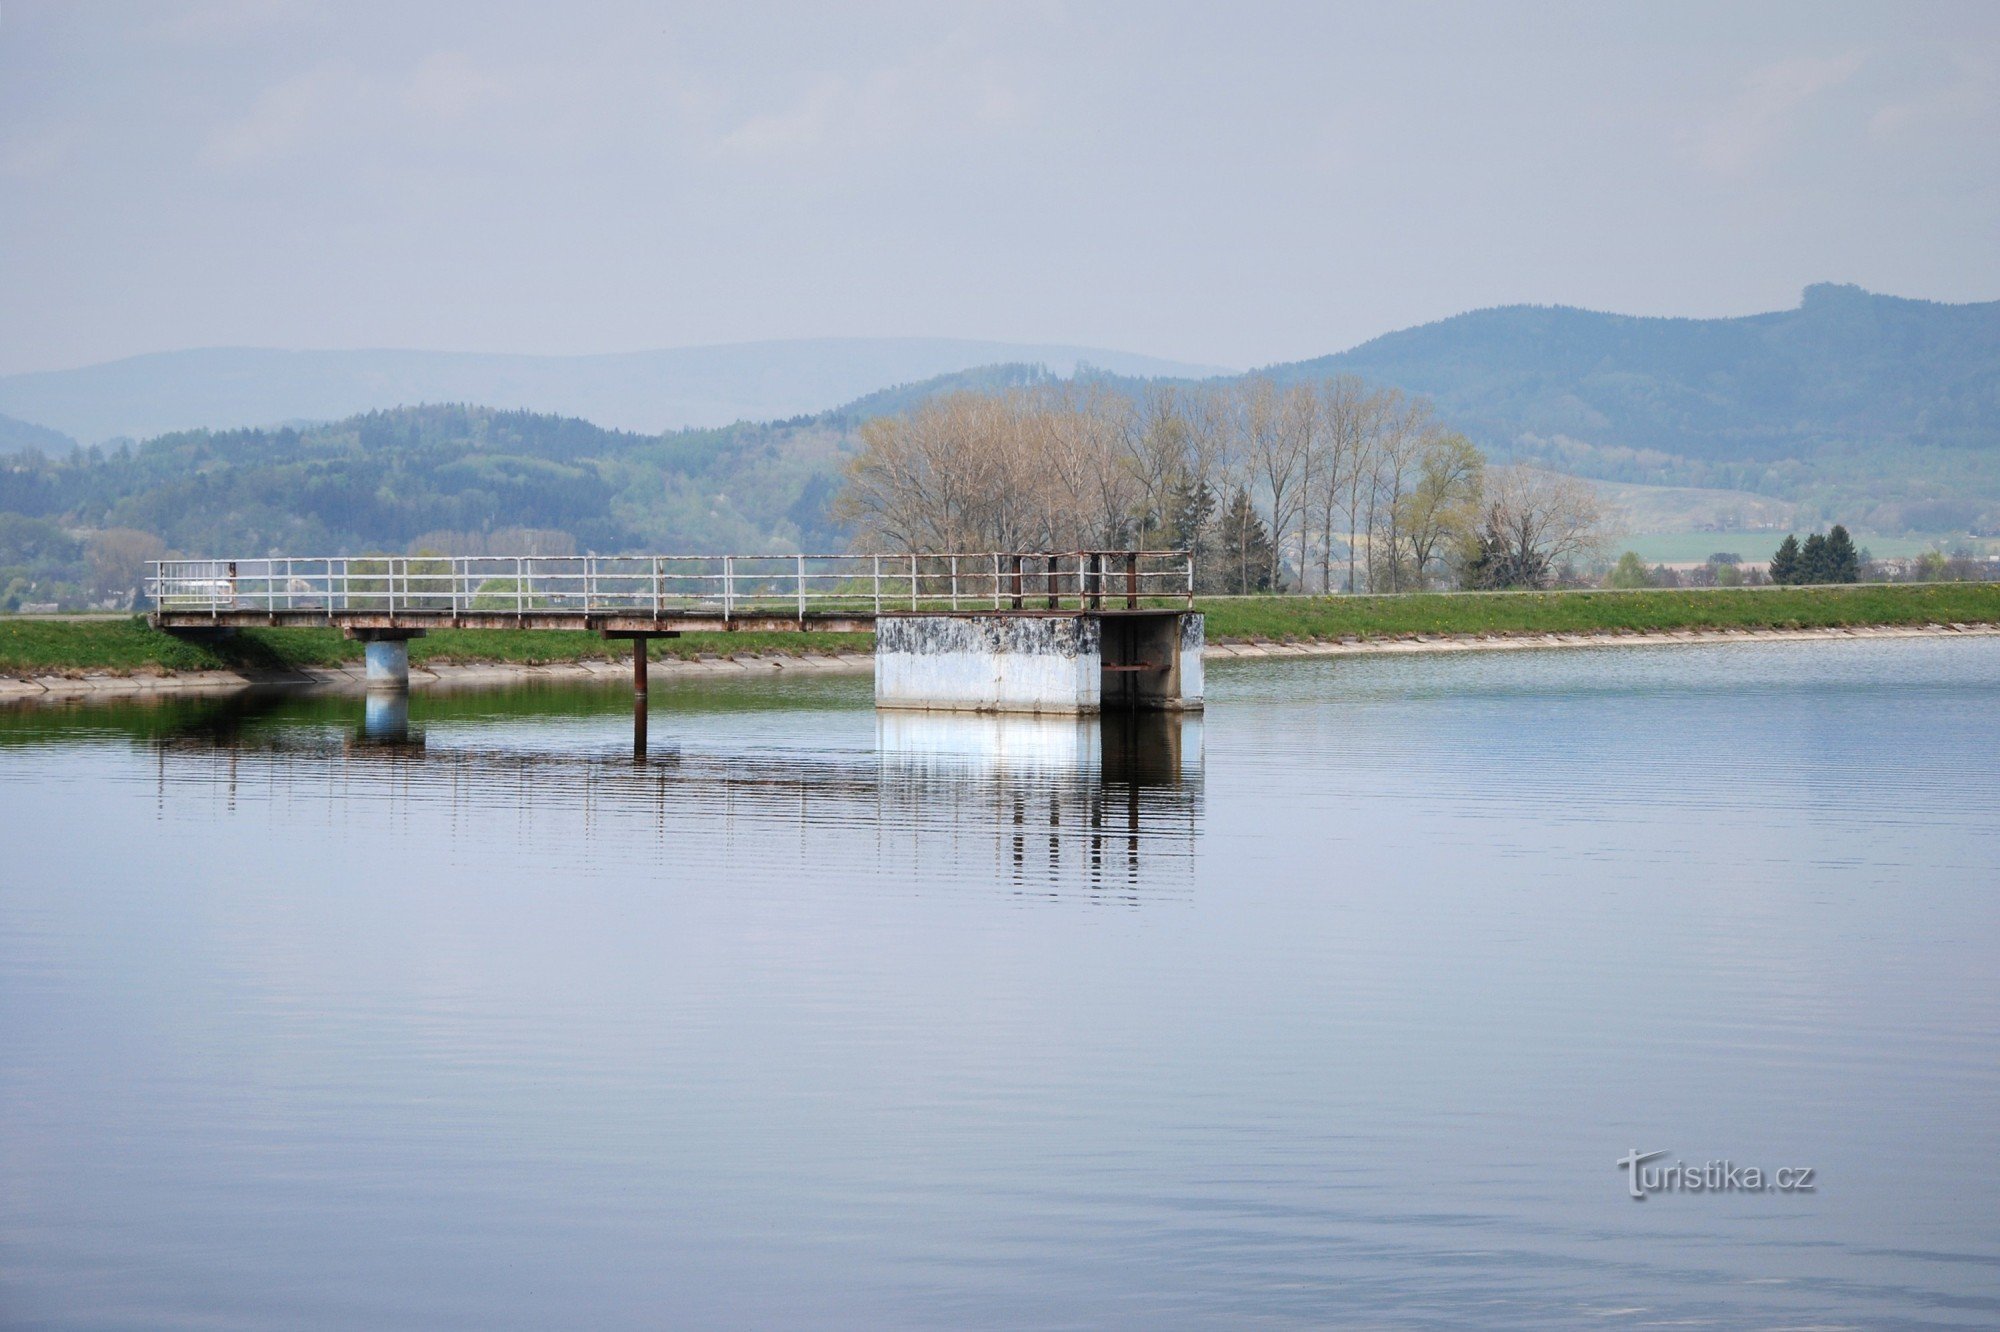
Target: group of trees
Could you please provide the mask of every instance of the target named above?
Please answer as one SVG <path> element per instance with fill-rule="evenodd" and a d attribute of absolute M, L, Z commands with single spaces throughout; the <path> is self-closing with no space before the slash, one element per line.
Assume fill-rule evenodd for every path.
<path fill-rule="evenodd" d="M 56 522 L 0 511 L 0 612 L 13 612 L 29 606 L 124 608 L 133 605 L 141 590 L 148 562 L 165 556 L 166 544 L 152 533 L 126 528 L 108 528 L 74 536 Z"/>
<path fill-rule="evenodd" d="M 1859 581 L 1863 561 L 1845 526 L 1835 524 L 1827 534 L 1812 534 L 1801 544 L 1793 534 L 1787 534 L 1770 563 L 1768 572 L 1771 583 L 1794 585 L 1808 584 L 1851 583 Z"/>
<path fill-rule="evenodd" d="M 1604 515 L 1592 490 L 1573 479 L 1530 468 L 1491 469 L 1471 442 L 1440 424 L 1427 401 L 1344 376 L 1286 385 L 1255 376 L 1223 385 L 1149 385 L 1133 395 L 1088 380 L 944 395 L 867 422 L 835 511 L 863 546 L 929 551 L 1179 548 L 1194 552 L 1199 588 L 1220 593 L 1279 589 L 1409 591 L 1455 582 L 1474 587 L 1545 586 L 1593 549 Z"/>

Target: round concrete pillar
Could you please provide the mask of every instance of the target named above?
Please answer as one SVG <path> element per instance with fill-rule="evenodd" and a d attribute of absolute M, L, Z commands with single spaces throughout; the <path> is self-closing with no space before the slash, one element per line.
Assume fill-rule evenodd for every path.
<path fill-rule="evenodd" d="M 378 639 L 365 643 L 366 682 L 368 689 L 407 690 L 409 682 L 408 641 L 400 639 Z"/>

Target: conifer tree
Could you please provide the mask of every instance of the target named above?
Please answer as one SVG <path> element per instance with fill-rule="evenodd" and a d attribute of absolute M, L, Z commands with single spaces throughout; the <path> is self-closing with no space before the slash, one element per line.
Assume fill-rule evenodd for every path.
<path fill-rule="evenodd" d="M 1169 494 L 1169 524 L 1175 541 L 1192 555 L 1198 585 L 1202 591 L 1213 591 L 1217 581 L 1212 570 L 1214 551 L 1213 533 L 1218 499 L 1206 480 L 1198 476 L 1184 476 L 1171 486 Z"/>
<path fill-rule="evenodd" d="M 1808 536 L 1800 550 L 1796 582 L 1803 584 L 1818 584 L 1831 581 L 1826 537 L 1817 533 Z"/>
<path fill-rule="evenodd" d="M 1828 534 L 1825 547 L 1825 556 L 1827 567 L 1825 581 L 1836 583 L 1854 583 L 1859 581 L 1861 563 L 1858 552 L 1850 535 L 1843 525 L 1836 524 Z"/>
<path fill-rule="evenodd" d="M 1771 583 L 1780 585 L 1793 584 L 1799 581 L 1800 547 L 1795 535 L 1788 534 L 1771 560 L 1768 571 Z"/>
<path fill-rule="evenodd" d="M 1236 593 L 1267 592 L 1272 588 L 1272 545 L 1268 530 L 1255 509 L 1247 490 L 1238 488 L 1224 512 L 1220 527 L 1219 542 L 1229 567 L 1228 576 L 1229 591 Z"/>

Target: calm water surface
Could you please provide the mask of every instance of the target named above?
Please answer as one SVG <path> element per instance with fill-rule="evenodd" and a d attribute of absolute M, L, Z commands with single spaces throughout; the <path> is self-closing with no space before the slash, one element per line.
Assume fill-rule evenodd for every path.
<path fill-rule="evenodd" d="M 633 762 L 627 697 L 605 689 L 425 696 L 367 736 L 358 699 L 0 712 L 0 1324 L 68 1328 L 807 1326 L 2000 1326 L 2000 772 L 2000 642 L 1902 641 L 1237 664 L 1214 668 L 1206 720 L 1126 728 L 876 716 L 866 679 L 769 680 L 655 690 L 648 758 Z M 1631 1150 L 1817 1170 L 1814 1193 L 1628 1195 L 1617 1159 Z"/>

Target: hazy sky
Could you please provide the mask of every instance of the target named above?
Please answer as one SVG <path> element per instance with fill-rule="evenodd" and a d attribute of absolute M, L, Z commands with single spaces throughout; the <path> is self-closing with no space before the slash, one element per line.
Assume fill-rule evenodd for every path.
<path fill-rule="evenodd" d="M 1786 307 L 1814 280 L 1950 301 L 2000 298 L 2000 3 L 1420 4 L 724 4 L 264 3 L 0 3 L 0 372 L 61 367 L 150 350 L 216 345 L 593 352 L 799 336 L 940 335 L 1091 344 L 1240 367 L 1334 351 L 1390 329 L 1496 303 L 1561 303 L 1639 313 L 1717 315 Z"/>

